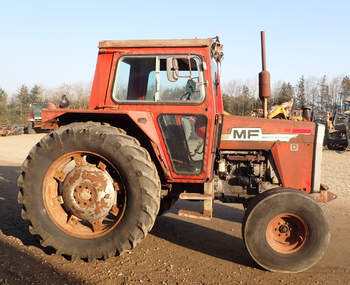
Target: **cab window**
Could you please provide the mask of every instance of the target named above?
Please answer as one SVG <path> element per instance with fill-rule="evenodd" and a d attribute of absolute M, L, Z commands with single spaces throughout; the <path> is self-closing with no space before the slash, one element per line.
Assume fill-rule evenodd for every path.
<path fill-rule="evenodd" d="M 205 116 L 196 114 L 161 114 L 158 118 L 159 125 L 161 129 L 168 151 L 174 171 L 179 174 L 186 175 L 198 175 L 203 172 L 204 160 L 205 141 L 207 128 L 207 119 Z"/>
<path fill-rule="evenodd" d="M 114 82 L 112 94 L 113 99 L 117 101 L 133 101 L 149 103 L 162 102 L 202 102 L 205 96 L 205 92 L 203 72 L 201 69 L 202 65 L 200 57 L 194 55 L 188 56 L 124 56 L 119 59 Z"/>

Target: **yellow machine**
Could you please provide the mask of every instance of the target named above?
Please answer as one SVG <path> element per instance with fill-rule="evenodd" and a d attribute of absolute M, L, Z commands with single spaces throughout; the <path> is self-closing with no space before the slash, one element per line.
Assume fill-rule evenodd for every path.
<path fill-rule="evenodd" d="M 272 106 L 270 112 L 269 112 L 267 117 L 270 119 L 278 118 L 281 119 L 289 119 L 291 111 L 294 101 L 293 97 L 291 100 L 283 103 L 279 105 L 276 105 Z"/>

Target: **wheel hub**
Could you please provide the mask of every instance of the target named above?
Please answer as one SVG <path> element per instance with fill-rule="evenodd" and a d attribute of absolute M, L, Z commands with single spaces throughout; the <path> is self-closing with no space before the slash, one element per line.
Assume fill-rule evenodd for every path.
<path fill-rule="evenodd" d="M 289 232 L 289 227 L 286 225 L 280 225 L 279 230 L 280 234 L 281 233 L 287 234 L 285 233 Z"/>
<path fill-rule="evenodd" d="M 296 215 L 291 213 L 281 213 L 270 220 L 267 226 L 266 231 L 266 240 L 270 247 L 274 250 L 280 253 L 285 254 L 290 254 L 295 252 L 301 249 L 304 245 L 309 234 L 308 232 L 308 228 L 303 219 Z"/>
<path fill-rule="evenodd" d="M 73 215 L 81 219 L 86 220 L 91 223 L 107 216 L 112 207 L 116 202 L 116 195 L 113 184 L 113 180 L 109 174 L 93 165 L 76 166 L 72 171 L 69 172 L 64 181 L 62 195 L 64 204 Z"/>

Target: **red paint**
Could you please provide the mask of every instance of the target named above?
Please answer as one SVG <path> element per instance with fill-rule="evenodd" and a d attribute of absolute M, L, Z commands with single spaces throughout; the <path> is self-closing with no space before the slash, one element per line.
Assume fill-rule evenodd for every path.
<path fill-rule="evenodd" d="M 298 144 L 298 151 L 290 151 L 290 143 L 274 143 L 271 149 L 272 154 L 282 182 L 282 186 L 302 190 L 308 193 L 311 191 L 312 170 L 313 144 L 306 144 L 302 143 Z"/>
<path fill-rule="evenodd" d="M 310 134 L 312 133 L 312 129 L 286 129 L 283 131 L 287 133 L 302 134 Z"/>
<path fill-rule="evenodd" d="M 293 128 L 292 133 L 303 134 L 311 134 L 312 132 L 312 130 L 310 129 L 294 129 Z"/>
<path fill-rule="evenodd" d="M 99 54 L 97 61 L 95 74 L 91 92 L 90 100 L 89 109 L 95 109 L 96 107 L 105 103 L 107 86 L 110 78 L 111 64 L 113 54 L 107 54 L 101 53 L 103 54 Z"/>
<path fill-rule="evenodd" d="M 88 110 L 44 110 L 42 114 L 44 125 L 53 127 L 60 123 L 55 119 L 65 114 L 66 118 L 73 113 L 93 115 L 97 117 L 102 114 L 116 115 L 116 120 L 119 115 L 123 114 L 129 117 L 144 133 L 149 139 L 154 152 L 159 161 L 167 182 L 189 182 L 202 183 L 211 179 L 213 175 L 212 171 L 215 155 L 217 148 L 228 150 L 262 150 L 271 151 L 284 186 L 304 190 L 310 192 L 315 128 L 315 124 L 310 122 L 301 122 L 281 120 L 272 120 L 257 118 L 223 115 L 222 134 L 229 134 L 233 127 L 246 127 L 261 128 L 263 134 L 298 134 L 290 142 L 280 143 L 276 142 L 228 141 L 222 141 L 218 147 L 213 137 L 221 122 L 215 124 L 215 118 L 221 118 L 223 111 L 222 94 L 219 86 L 214 90 L 211 67 L 210 47 L 145 47 L 143 48 L 101 48 L 98 56 L 95 75 Z M 206 99 L 200 104 L 183 105 L 183 102 L 164 104 L 133 104 L 129 103 L 117 104 L 111 97 L 117 64 L 122 55 L 146 55 L 148 54 L 192 54 L 200 56 L 208 68 L 204 72 L 204 76 L 208 83 L 205 87 Z M 182 114 L 205 115 L 207 119 L 207 127 L 206 131 L 199 121 L 194 129 L 200 137 L 205 137 L 204 167 L 202 173 L 192 176 L 180 175 L 174 172 L 165 142 L 158 124 L 158 117 L 162 114 Z M 290 151 L 290 143 L 296 143 L 299 147 L 298 151 Z"/>

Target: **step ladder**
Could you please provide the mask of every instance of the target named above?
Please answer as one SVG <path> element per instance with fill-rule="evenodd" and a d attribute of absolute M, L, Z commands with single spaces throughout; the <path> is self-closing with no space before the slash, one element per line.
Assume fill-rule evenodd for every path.
<path fill-rule="evenodd" d="M 184 200 L 196 200 L 203 201 L 203 211 L 202 213 L 194 211 L 187 210 L 183 210 L 183 209 L 178 211 L 178 215 L 184 217 L 194 218 L 198 219 L 209 220 L 212 218 L 213 206 L 213 201 L 214 195 L 213 188 L 213 184 L 214 183 L 210 182 L 204 184 L 204 192 L 203 194 L 197 193 L 190 193 L 184 192 L 179 195 L 179 199 Z"/>

